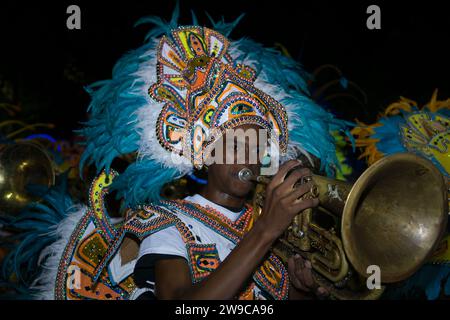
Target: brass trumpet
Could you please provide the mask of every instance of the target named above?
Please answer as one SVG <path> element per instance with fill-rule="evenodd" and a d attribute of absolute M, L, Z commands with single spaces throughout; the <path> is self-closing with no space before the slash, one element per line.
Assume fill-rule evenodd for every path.
<path fill-rule="evenodd" d="M 446 228 L 448 213 L 447 187 L 443 176 L 431 162 L 421 157 L 406 152 L 383 158 L 366 170 L 354 184 L 332 179 L 318 175 L 311 175 L 315 186 L 303 197 L 318 197 L 320 204 L 317 210 L 307 209 L 297 215 L 289 227 L 274 245 L 272 251 L 285 262 L 291 255 L 300 254 L 311 262 L 314 278 L 318 285 L 328 288 L 333 298 L 340 299 L 378 299 L 387 284 L 401 281 L 409 277 L 421 267 L 434 252 L 442 239 Z M 257 182 L 253 203 L 256 220 L 261 213 L 264 200 L 265 185 L 271 180 L 269 176 L 255 176 L 249 169 L 243 169 L 239 176 L 241 180 L 252 180 Z M 379 266 L 381 287 L 376 289 L 369 289 L 366 283 L 370 266 Z M 323 223 L 326 216 L 331 223 Z"/>

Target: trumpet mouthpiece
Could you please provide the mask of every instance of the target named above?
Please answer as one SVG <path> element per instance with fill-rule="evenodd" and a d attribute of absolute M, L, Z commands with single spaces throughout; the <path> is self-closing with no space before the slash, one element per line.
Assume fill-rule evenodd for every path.
<path fill-rule="evenodd" d="M 252 181 L 254 177 L 254 176 L 253 172 L 249 169 L 247 168 L 243 168 L 243 169 L 239 171 L 238 176 L 239 180 L 244 181 L 242 182 Z"/>

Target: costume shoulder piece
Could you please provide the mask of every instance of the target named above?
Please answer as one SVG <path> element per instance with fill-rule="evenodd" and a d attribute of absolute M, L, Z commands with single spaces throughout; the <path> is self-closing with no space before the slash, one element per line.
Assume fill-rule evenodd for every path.
<path fill-rule="evenodd" d="M 131 261 L 124 263 L 121 248 L 127 235 L 132 235 L 141 239 L 176 223 L 176 219 L 170 212 L 159 206 L 147 206 L 138 210 L 128 211 L 127 218 L 124 222 L 117 224 L 112 223 L 105 209 L 104 198 L 108 191 L 108 188 L 117 174 L 113 171 L 108 175 L 104 172 L 92 182 L 90 191 L 89 204 L 86 212 L 73 231 L 65 248 L 57 270 L 55 289 L 55 299 L 128 299 L 135 288 L 132 277 L 131 277 L 136 257 L 131 256 Z"/>

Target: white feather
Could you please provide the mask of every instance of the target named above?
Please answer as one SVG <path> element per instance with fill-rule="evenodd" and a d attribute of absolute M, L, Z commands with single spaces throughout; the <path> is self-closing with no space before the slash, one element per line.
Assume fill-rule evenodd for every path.
<path fill-rule="evenodd" d="M 83 205 L 77 205 L 70 209 L 71 213 L 57 225 L 53 227 L 49 231 L 49 233 L 54 235 L 59 239 L 41 252 L 38 264 L 44 269 L 40 276 L 34 281 L 30 288 L 38 293 L 33 295 L 33 298 L 37 300 L 55 300 L 55 286 L 59 263 L 72 234 L 80 220 L 87 211 L 87 207 Z"/>

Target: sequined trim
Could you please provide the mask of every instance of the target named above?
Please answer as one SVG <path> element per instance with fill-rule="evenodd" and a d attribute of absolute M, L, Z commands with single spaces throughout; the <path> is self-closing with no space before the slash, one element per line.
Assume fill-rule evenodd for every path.
<path fill-rule="evenodd" d="M 184 200 L 174 200 L 172 201 L 163 201 L 163 203 L 177 211 L 180 211 L 194 218 L 200 222 L 223 236 L 227 239 L 236 244 L 244 235 L 247 230 L 253 215 L 252 214 L 252 209 L 250 206 L 246 206 L 246 210 L 236 222 L 233 222 L 216 210 L 210 207 L 203 207 L 197 204 Z"/>
<path fill-rule="evenodd" d="M 112 225 L 110 221 L 109 216 L 106 210 L 104 198 L 108 192 L 108 188 L 111 184 L 114 179 L 118 174 L 113 169 L 108 176 L 105 171 L 104 171 L 92 181 L 89 191 L 89 208 L 92 212 L 97 222 L 98 228 L 99 226 L 108 241 L 112 240 L 116 235 L 117 231 Z"/>
<path fill-rule="evenodd" d="M 267 292 L 275 299 L 280 300 L 284 300 L 288 298 L 289 278 L 285 267 L 279 259 L 275 256 L 272 253 L 269 258 L 263 262 L 263 263 L 255 273 L 253 278 L 258 285 Z"/>

